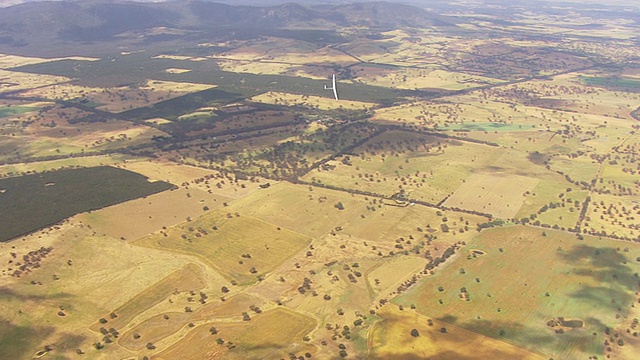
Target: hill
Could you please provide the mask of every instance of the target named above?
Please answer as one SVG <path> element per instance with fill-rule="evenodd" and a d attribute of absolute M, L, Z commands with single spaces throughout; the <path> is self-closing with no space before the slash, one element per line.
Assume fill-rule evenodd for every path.
<path fill-rule="evenodd" d="M 88 44 L 115 41 L 131 35 L 147 33 L 151 31 L 160 32 L 155 41 L 186 40 L 205 35 L 209 40 L 226 39 L 235 34 L 249 30 L 257 34 L 266 29 L 319 29 L 332 30 L 347 26 L 360 26 L 377 29 L 393 29 L 399 26 L 422 27 L 457 23 L 454 19 L 436 14 L 414 6 L 379 2 L 311 7 L 290 3 L 274 6 L 237 6 L 205 1 L 146 3 L 123 1 L 109 1 L 100 0 L 88 2 L 30 2 L 4 8 L 0 15 L 0 51 L 16 53 L 39 52 L 55 53 L 56 49 L 76 43 Z"/>

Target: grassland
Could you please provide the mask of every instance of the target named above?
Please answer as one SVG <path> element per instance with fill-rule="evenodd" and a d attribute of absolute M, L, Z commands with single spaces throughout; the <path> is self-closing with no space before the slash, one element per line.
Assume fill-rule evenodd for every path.
<path fill-rule="evenodd" d="M 162 234 L 154 234 L 136 241 L 136 244 L 196 255 L 211 266 L 239 283 L 246 284 L 251 283 L 272 270 L 289 257 L 306 246 L 310 240 L 308 237 L 238 213 L 227 213 L 223 210 L 216 210 L 192 222 L 187 222 L 170 229 Z"/>
<path fill-rule="evenodd" d="M 277 92 L 269 92 L 250 98 L 249 100 L 254 102 L 271 104 L 275 104 L 287 106 L 297 106 L 321 109 L 322 110 L 327 110 L 339 108 L 352 109 L 368 109 L 374 106 L 376 104 L 356 101 L 346 101 L 338 102 L 333 99 L 330 91 L 327 92 L 327 97 L 309 96 Z"/>
<path fill-rule="evenodd" d="M 0 118 L 8 117 L 25 113 L 37 110 L 37 108 L 28 106 L 4 106 L 0 107 Z"/>
<path fill-rule="evenodd" d="M 472 2 L 446 9 L 439 3 L 427 12 L 398 5 L 363 4 L 306 9 L 293 3 L 271 8 L 248 27 L 219 28 L 217 17 L 235 9 L 228 5 L 219 13 L 194 12 L 159 21 L 171 25 L 146 27 L 147 14 L 131 29 L 119 31 L 129 13 L 111 24 L 76 32 L 85 40 L 108 28 L 108 36 L 82 44 L 66 38 L 36 52 L 55 51 L 56 57 L 0 55 L 0 229 L 13 232 L 0 247 L 0 357 L 15 359 L 45 358 L 148 359 L 259 359 L 302 358 L 447 359 L 470 358 L 634 359 L 638 352 L 639 195 L 638 138 L 638 44 L 633 42 L 635 10 L 600 11 L 597 7 L 492 6 L 491 12 Z M 0 35 L 0 48 L 29 54 L 38 44 L 7 45 L 30 36 L 26 31 L 11 39 Z M 100 19 L 108 9 L 119 11 L 133 4 L 110 4 L 80 19 Z M 337 74 L 339 101 L 323 88 L 332 74 Z M 203 28 L 184 26 L 197 19 L 211 21 Z M 291 27 L 277 30 L 268 24 L 275 19 Z M 98 55 L 94 58 L 65 56 L 68 52 Z M 206 4 L 193 4 L 179 10 L 188 12 Z M 65 9 L 78 12 L 94 3 Z"/>
<path fill-rule="evenodd" d="M 624 317 L 637 289 L 635 277 L 637 249 L 629 246 L 623 250 L 618 242 L 588 237 L 578 242 L 575 237 L 561 232 L 522 227 L 507 227 L 484 232 L 468 245 L 485 253 L 480 256 L 460 256 L 438 274 L 425 280 L 418 286 L 398 298 L 397 303 L 406 306 L 414 303 L 420 313 L 467 329 L 529 349 L 565 358 L 590 356 L 603 352 L 602 338 L 607 327 L 614 327 L 622 321 L 616 314 Z M 577 318 L 585 322 L 585 328 L 569 330 L 560 335 L 545 323 L 554 317 Z M 460 299 L 462 287 L 467 291 L 469 301 Z"/>
<path fill-rule="evenodd" d="M 300 339 L 315 326 L 314 321 L 307 317 L 285 309 L 278 308 L 257 316 L 249 322 L 229 323 L 219 323 L 215 322 L 200 326 L 191 331 L 187 337 L 165 351 L 157 355 L 156 359 L 171 359 L 177 356 L 183 356 L 194 359 L 209 359 L 228 358 L 232 359 L 261 358 L 272 358 L 280 356 L 285 356 L 290 352 L 304 351 L 306 347 L 301 340 L 291 345 L 291 339 Z M 215 338 L 220 338 L 227 342 L 245 344 L 231 349 L 227 346 L 214 342 Z M 212 335 L 209 330 L 212 325 L 219 329 L 218 334 Z M 280 349 L 285 348 L 289 349 L 284 351 Z"/>
<path fill-rule="evenodd" d="M 408 309 L 401 311 L 393 306 L 387 306 L 377 313 L 382 319 L 372 330 L 369 336 L 369 344 L 371 351 L 369 358 L 376 359 L 392 358 L 397 359 L 411 359 L 415 358 L 444 359 L 462 358 L 468 359 L 505 358 L 532 359 L 544 359 L 544 356 L 523 349 L 496 339 L 490 338 L 454 325 L 427 317 Z M 411 336 L 412 329 L 417 330 L 418 336 Z M 442 332 L 443 327 L 447 332 Z"/>
<path fill-rule="evenodd" d="M 518 212 L 524 201 L 526 194 L 535 188 L 539 180 L 534 178 L 530 178 L 514 175 L 498 174 L 474 174 L 449 197 L 443 204 L 443 206 L 455 208 L 459 208 L 491 214 L 496 217 L 509 219 L 514 217 Z"/>
<path fill-rule="evenodd" d="M 118 328 L 123 328 L 135 317 L 142 312 L 156 305 L 169 297 L 172 293 L 177 292 L 200 290 L 205 286 L 200 270 L 197 266 L 190 264 L 183 268 L 175 271 L 155 284 L 149 287 L 129 300 L 124 304 L 113 310 L 112 313 L 116 314 L 116 318 L 112 318 L 108 314 L 104 314 L 104 318 L 109 319 L 103 324 L 97 320 L 91 327 L 92 331 L 96 331 L 105 324 L 109 327 Z"/>
<path fill-rule="evenodd" d="M 77 85 L 69 83 L 40 87 L 32 90 L 21 92 L 20 96 L 29 98 L 36 97 L 51 100 L 59 100 L 72 101 L 91 106 L 99 110 L 117 113 L 136 108 L 148 106 L 193 92 L 201 91 L 215 87 L 211 85 L 154 80 L 149 80 L 141 84 L 135 84 L 130 86 L 108 87 L 92 87 Z"/>

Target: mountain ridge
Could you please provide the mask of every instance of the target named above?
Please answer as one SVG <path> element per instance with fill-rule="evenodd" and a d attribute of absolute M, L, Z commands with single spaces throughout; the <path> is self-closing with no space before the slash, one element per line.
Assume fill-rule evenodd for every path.
<path fill-rule="evenodd" d="M 426 27 L 436 25 L 455 25 L 459 19 L 443 16 L 418 7 L 386 2 L 375 2 L 338 5 L 307 6 L 292 2 L 274 6 L 262 6 L 232 5 L 200 0 L 193 0 L 186 2 L 146 2 L 95 0 L 82 2 L 60 1 L 29 2 L 4 8 L 0 14 L 0 49 L 45 46 L 57 44 L 96 43 L 115 40 L 119 35 L 131 32 L 143 32 L 155 28 L 168 28 L 189 31 L 206 31 L 223 28 L 252 29 L 313 29 L 336 30 L 342 27 L 355 26 L 383 29 L 392 29 L 400 27 Z"/>

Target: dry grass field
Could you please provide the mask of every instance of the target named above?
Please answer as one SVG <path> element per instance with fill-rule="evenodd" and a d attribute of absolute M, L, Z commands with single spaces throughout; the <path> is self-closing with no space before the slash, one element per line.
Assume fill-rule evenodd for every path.
<path fill-rule="evenodd" d="M 377 104 L 358 101 L 348 100 L 337 101 L 333 99 L 331 90 L 327 90 L 327 97 L 323 97 L 308 95 L 302 95 L 270 91 L 248 99 L 253 102 L 282 105 L 287 106 L 298 106 L 310 108 L 314 108 L 324 110 L 336 109 L 340 108 L 357 110 L 360 109 L 369 109 L 375 106 Z M 331 84 L 329 80 L 327 84 Z"/>
<path fill-rule="evenodd" d="M 96 109 L 114 113 L 117 113 L 136 108 L 148 106 L 193 92 L 209 89 L 216 86 L 211 85 L 155 80 L 149 80 L 141 84 L 133 86 L 125 86 L 104 88 L 76 85 L 72 83 L 56 84 L 49 86 L 31 86 L 35 89 L 21 92 L 20 96 L 27 97 L 37 97 L 52 100 L 64 100 L 92 104 Z"/>
<path fill-rule="evenodd" d="M 4 70 L 0 70 L 0 93 L 10 92 L 22 90 L 27 90 L 57 84 L 62 84 L 71 81 L 71 79 L 66 77 L 49 75 L 33 74 L 12 71 Z"/>
<path fill-rule="evenodd" d="M 268 37 L 259 42 L 249 43 L 243 46 L 218 54 L 208 57 L 213 59 L 234 60 L 247 60 L 260 63 L 267 63 L 272 62 L 277 64 L 299 65 L 321 64 L 332 63 L 347 65 L 359 62 L 356 59 L 342 52 L 329 47 L 323 47 L 319 48 L 307 42 L 281 38 L 272 37 Z"/>
<path fill-rule="evenodd" d="M 360 67 L 354 67 L 353 70 L 358 76 L 353 80 L 355 81 L 377 86 L 405 89 L 434 89 L 459 90 L 498 82 L 496 79 L 446 71 L 441 69 L 421 69 L 411 68 L 399 69 L 393 68 L 381 70 L 377 68 L 371 69 L 365 66 Z"/>
<path fill-rule="evenodd" d="M 192 359 L 254 359 L 283 357 L 292 352 L 314 351 L 302 341 L 302 337 L 315 326 L 315 322 L 310 318 L 286 309 L 279 308 L 256 316 L 249 322 L 222 323 L 214 322 L 199 326 L 193 330 L 183 339 L 168 349 L 151 358 L 154 359 L 172 359 L 178 357 L 184 357 Z M 219 332 L 213 336 L 210 332 L 211 325 L 215 327 Z M 226 344 L 215 343 L 217 338 L 223 339 Z M 230 349 L 230 344 L 247 344 L 235 346 Z M 291 339 L 300 339 L 292 344 Z"/>
<path fill-rule="evenodd" d="M 526 193 L 534 189 L 540 180 L 538 179 L 509 174 L 493 173 L 491 174 L 473 174 L 457 189 L 453 193 L 442 205 L 446 207 L 458 208 L 491 214 L 495 217 L 509 219 L 514 217 L 518 212 L 526 197 Z"/>
<path fill-rule="evenodd" d="M 242 8 L 242 16 L 254 15 L 251 28 L 220 27 L 221 18 L 238 11 L 230 5 L 199 3 L 180 8 L 180 16 L 157 21 L 167 26 L 146 26 L 146 18 L 127 31 L 116 29 L 101 38 L 102 19 L 132 4 L 110 4 L 85 13 L 99 3 L 65 7 L 71 14 L 80 13 L 80 28 L 93 30 L 70 35 L 64 26 L 56 29 L 55 57 L 0 54 L 0 182 L 13 183 L 5 178 L 78 167 L 109 165 L 176 185 L 173 189 L 100 209 L 90 210 L 0 244 L 0 359 L 632 359 L 640 352 L 640 71 L 632 2 L 603 13 L 600 5 L 438 4 L 410 12 L 403 4 L 325 4 L 316 8 L 288 3 L 261 13 L 253 7 Z M 38 46 L 27 32 L 7 37 L 13 23 L 1 28 L 0 47 L 27 54 Z M 330 84 L 327 74 L 336 73 L 340 101 L 322 83 Z M 178 14 L 172 5 L 148 17 Z M 221 5 L 217 14 L 197 10 Z M 0 204 L 11 187 L 0 187 Z M 72 54 L 101 54 L 100 57 L 64 56 Z M 161 6 L 147 1 L 139 9 Z"/>
<path fill-rule="evenodd" d="M 615 327 L 621 323 L 635 297 L 637 286 L 634 274 L 639 268 L 635 260 L 639 250 L 619 242 L 589 237 L 580 242 L 571 235 L 563 232 L 525 227 L 507 227 L 482 232 L 480 236 L 469 244 L 470 248 L 481 250 L 485 254 L 478 256 L 458 257 L 440 272 L 398 298 L 397 303 L 407 307 L 414 303 L 424 315 L 529 349 L 563 358 L 576 358 L 601 353 L 605 327 Z M 584 329 L 571 329 L 560 335 L 545 323 L 555 317 L 584 320 Z M 461 292 L 466 292 L 468 300 L 460 299 Z"/>
<path fill-rule="evenodd" d="M 546 359 L 543 355 L 537 354 L 502 341 L 478 334 L 469 330 L 416 313 L 414 309 L 401 311 L 393 305 L 388 305 L 376 314 L 382 318 L 369 333 L 369 345 L 371 349 L 368 358 L 375 359 L 414 359 L 418 358 L 441 359 L 485 359 L 489 358 L 534 359 Z M 411 336 L 412 329 L 417 330 L 418 336 Z M 440 329 L 446 329 L 445 333 Z"/>
<path fill-rule="evenodd" d="M 7 69 L 21 66 L 25 65 L 64 60 L 96 61 L 100 58 L 83 57 L 79 56 L 74 56 L 62 58 L 46 58 L 30 57 L 7 54 L 0 54 L 0 69 Z"/>
<path fill-rule="evenodd" d="M 165 228 L 183 222 L 188 218 L 196 218 L 205 212 L 204 207 L 212 210 L 224 207 L 223 203 L 228 202 L 232 198 L 208 193 L 199 189 L 180 189 L 161 193 L 102 209 L 89 213 L 79 215 L 78 220 L 88 225 L 99 234 L 107 235 L 113 238 L 131 240 L 139 238 L 147 234 L 157 232 Z"/>
<path fill-rule="evenodd" d="M 249 284 L 255 282 L 258 278 L 273 270 L 289 257 L 305 247 L 310 240 L 308 237 L 257 219 L 236 213 L 229 213 L 222 209 L 212 211 L 193 221 L 186 221 L 177 226 L 160 233 L 147 236 L 134 242 L 138 245 L 173 251 L 197 256 L 213 268 L 227 276 L 231 280 L 235 280 L 243 284 Z"/>

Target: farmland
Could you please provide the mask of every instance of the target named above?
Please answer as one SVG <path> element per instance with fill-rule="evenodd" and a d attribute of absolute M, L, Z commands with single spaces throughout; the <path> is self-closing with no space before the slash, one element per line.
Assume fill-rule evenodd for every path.
<path fill-rule="evenodd" d="M 6 241 L 17 236 L 51 225 L 77 213 L 85 212 L 169 189 L 172 185 L 164 182 L 147 183 L 145 178 L 138 174 L 109 167 L 89 168 L 61 170 L 48 173 L 25 175 L 21 177 L 12 177 L 0 180 L 0 188 L 2 192 L 2 209 L 3 217 L 7 222 L 0 237 L 1 241 Z"/>
<path fill-rule="evenodd" d="M 380 2 L 345 4 L 226 5 L 214 2 L 27 2 L 0 10 L 0 358 L 21 359 L 461 359 L 634 359 L 639 352 L 640 194 L 639 6 L 616 0 L 551 3 L 535 0 L 528 3 L 431 1 L 416 5 Z M 334 75 L 339 99 L 328 88 Z"/>
<path fill-rule="evenodd" d="M 430 309 L 423 314 L 536 351 L 553 352 L 563 358 L 576 358 L 603 351 L 602 338 L 591 335 L 603 331 L 601 326 L 614 327 L 618 315 L 625 316 L 636 297 L 635 264 L 636 253 L 633 247 L 621 247 L 616 242 L 587 237 L 582 241 L 576 241 L 574 237 L 554 231 L 543 231 L 530 228 L 510 227 L 483 232 L 479 238 L 469 244 L 471 249 L 480 250 L 482 255 L 460 256 L 442 272 L 430 278 L 419 286 L 398 298 L 398 303 L 406 306 L 414 302 L 418 309 Z M 559 332 L 546 323 L 555 317 L 584 320 L 584 328 Z M 536 252 L 535 261 L 530 255 Z"/>

